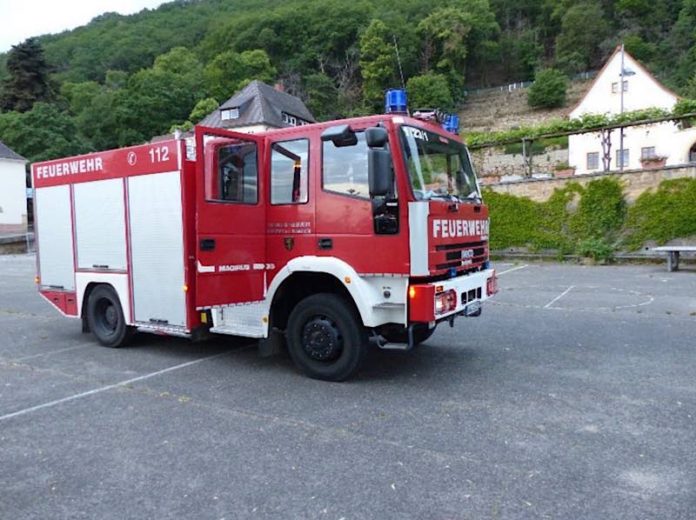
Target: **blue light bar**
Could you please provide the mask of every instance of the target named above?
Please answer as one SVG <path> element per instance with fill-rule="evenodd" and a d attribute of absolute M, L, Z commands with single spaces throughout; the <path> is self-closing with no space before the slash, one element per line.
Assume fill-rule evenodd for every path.
<path fill-rule="evenodd" d="M 407 94 L 405 90 L 401 89 L 390 89 L 386 91 L 385 100 L 385 112 L 389 114 L 391 113 L 398 114 L 407 114 Z"/>
<path fill-rule="evenodd" d="M 460 120 L 458 114 L 447 114 L 444 119 L 442 126 L 446 131 L 451 133 L 458 134 L 459 132 L 459 124 Z"/>

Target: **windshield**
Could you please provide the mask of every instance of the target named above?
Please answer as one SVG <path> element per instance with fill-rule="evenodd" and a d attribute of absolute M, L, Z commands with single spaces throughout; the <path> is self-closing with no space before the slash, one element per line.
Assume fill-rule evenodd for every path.
<path fill-rule="evenodd" d="M 409 174 L 411 184 L 415 197 L 419 200 L 426 200 L 431 198 L 458 199 L 476 199 L 480 198 L 476 180 L 466 148 L 463 144 L 446 138 L 436 133 L 413 127 L 403 126 L 401 130 L 405 161 Z"/>

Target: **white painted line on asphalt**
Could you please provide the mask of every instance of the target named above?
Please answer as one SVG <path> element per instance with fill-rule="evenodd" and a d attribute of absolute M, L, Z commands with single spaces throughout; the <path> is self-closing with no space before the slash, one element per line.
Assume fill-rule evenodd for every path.
<path fill-rule="evenodd" d="M 64 352 L 93 347 L 95 346 L 94 342 L 89 344 L 81 345 L 50 351 L 32 355 L 27 356 L 10 360 L 10 362 L 20 362 L 41 357 Z"/>
<path fill-rule="evenodd" d="M 205 361 L 220 357 L 231 352 L 226 352 L 194 360 L 154 372 L 137 377 L 70 396 L 31 407 L 0 416 L 0 421 L 2 421 L 65 403 L 107 391 L 116 388 L 125 386 L 130 384 L 148 379 L 170 372 L 201 363 Z"/>
<path fill-rule="evenodd" d="M 570 292 L 575 286 L 570 285 L 572 286 L 569 287 L 563 292 L 548 303 L 543 307 L 546 309 L 551 308 L 552 305 Z"/>
<path fill-rule="evenodd" d="M 497 273 L 498 276 L 508 273 L 528 267 L 528 264 L 524 264 L 526 265 L 519 266 Z"/>

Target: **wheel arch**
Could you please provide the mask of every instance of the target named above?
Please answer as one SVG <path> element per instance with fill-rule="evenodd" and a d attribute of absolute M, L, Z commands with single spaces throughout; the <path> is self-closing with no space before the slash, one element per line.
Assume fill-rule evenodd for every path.
<path fill-rule="evenodd" d="M 89 298 L 91 294 L 95 288 L 101 285 L 111 285 L 101 282 L 93 282 L 88 283 L 84 290 L 82 294 L 82 299 L 80 311 L 80 315 L 82 326 L 82 332 L 87 333 L 91 332 L 88 322 L 87 317 L 87 310 Z"/>
<path fill-rule="evenodd" d="M 304 297 L 321 292 L 327 292 L 341 295 L 353 305 L 364 325 L 372 327 L 371 320 L 372 297 L 367 285 L 354 269 L 341 260 L 330 257 L 300 257 L 292 260 L 281 269 L 271 282 L 267 295 L 270 305 L 271 320 L 274 326 L 282 328 L 287 324 L 287 318 L 292 307 Z"/>
<path fill-rule="evenodd" d="M 78 308 L 83 322 L 86 317 L 86 312 L 90 294 L 98 285 L 106 285 L 111 287 L 115 291 L 118 296 L 127 324 L 132 325 L 132 320 L 130 290 L 128 275 L 124 273 L 105 273 L 83 272 L 77 272 L 75 276 Z M 85 330 L 86 325 L 83 324 L 83 330 L 89 333 L 89 330 Z"/>

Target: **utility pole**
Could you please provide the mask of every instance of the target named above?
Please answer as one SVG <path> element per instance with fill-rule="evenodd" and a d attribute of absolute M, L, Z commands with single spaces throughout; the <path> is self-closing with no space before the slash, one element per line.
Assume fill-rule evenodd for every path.
<path fill-rule="evenodd" d="M 620 114 L 622 115 L 624 111 L 624 45 L 622 41 L 621 48 L 621 59 L 620 82 L 619 88 L 620 90 Z M 620 127 L 620 133 L 619 156 L 619 170 L 623 172 L 624 166 L 624 127 Z"/>

